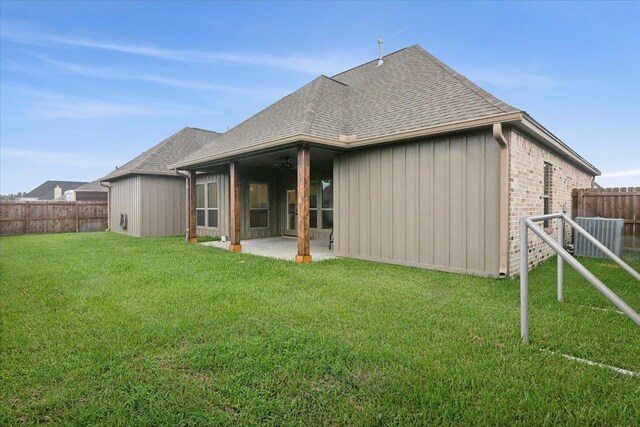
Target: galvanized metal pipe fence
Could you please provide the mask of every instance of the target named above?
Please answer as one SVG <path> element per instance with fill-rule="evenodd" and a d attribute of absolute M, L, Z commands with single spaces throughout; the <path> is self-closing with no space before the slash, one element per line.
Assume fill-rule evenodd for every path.
<path fill-rule="evenodd" d="M 606 286 L 585 267 L 564 249 L 563 241 L 564 237 L 564 222 L 568 224 L 577 232 L 582 235 L 602 251 L 640 283 L 640 274 L 618 257 L 605 246 L 582 228 L 564 213 L 526 217 L 521 217 L 520 228 L 520 274 L 521 338 L 524 343 L 529 343 L 529 312 L 528 289 L 528 230 L 532 231 L 556 252 L 558 256 L 557 279 L 557 297 L 559 302 L 564 301 L 563 260 L 568 263 L 622 312 L 640 327 L 640 315 Z M 535 222 L 556 219 L 558 223 L 557 243 L 547 233 L 538 226 Z"/>

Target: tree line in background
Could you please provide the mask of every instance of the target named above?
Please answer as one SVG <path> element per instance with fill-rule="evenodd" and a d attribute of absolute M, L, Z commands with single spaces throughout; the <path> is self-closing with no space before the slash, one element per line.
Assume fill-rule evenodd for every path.
<path fill-rule="evenodd" d="M 25 195 L 28 193 L 24 192 L 19 192 L 15 194 L 1 195 L 0 196 L 0 200 L 4 201 L 9 200 L 15 200 L 21 197 L 27 196 Z"/>

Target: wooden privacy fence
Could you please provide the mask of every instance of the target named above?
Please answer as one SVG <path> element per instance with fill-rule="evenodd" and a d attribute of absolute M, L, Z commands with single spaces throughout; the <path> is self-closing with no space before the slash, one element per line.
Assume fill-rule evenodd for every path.
<path fill-rule="evenodd" d="M 596 188 L 574 189 L 572 193 L 572 216 L 612 218 L 624 219 L 623 235 L 624 233 L 623 244 L 625 250 L 640 250 L 640 187 L 621 188 Z"/>
<path fill-rule="evenodd" d="M 45 233 L 104 231 L 107 227 L 108 204 L 104 201 L 80 201 L 76 202 L 56 201 L 19 201 L 15 202 L 0 202 L 0 235 L 11 235 Z"/>

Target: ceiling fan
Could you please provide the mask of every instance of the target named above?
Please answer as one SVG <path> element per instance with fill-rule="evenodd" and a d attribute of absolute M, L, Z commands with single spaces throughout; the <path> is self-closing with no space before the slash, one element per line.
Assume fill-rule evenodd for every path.
<path fill-rule="evenodd" d="M 285 169 L 290 169 L 294 166 L 293 165 L 289 160 L 289 156 L 285 156 L 284 159 L 285 160 L 281 163 L 276 163 L 275 166 L 279 166 Z"/>

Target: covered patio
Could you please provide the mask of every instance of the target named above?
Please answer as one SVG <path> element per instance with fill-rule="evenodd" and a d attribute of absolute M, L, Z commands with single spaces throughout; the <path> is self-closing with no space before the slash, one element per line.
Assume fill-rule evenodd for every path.
<path fill-rule="evenodd" d="M 305 263 L 333 258 L 329 243 L 333 233 L 333 151 L 310 146 L 304 142 L 265 152 L 250 152 L 230 159 L 226 158 L 198 165 L 188 170 L 187 191 L 188 196 L 187 237 L 190 242 L 197 242 L 196 229 L 204 219 L 205 209 L 196 195 L 196 188 L 206 176 L 218 176 L 217 181 L 225 184 L 216 191 L 222 194 L 219 205 L 212 207 L 224 222 L 218 230 L 220 236 L 228 236 L 228 242 L 208 242 L 207 245 L 237 252 L 242 252 Z"/>
<path fill-rule="evenodd" d="M 270 237 L 272 238 L 250 239 L 242 242 L 242 252 L 249 254 L 291 261 L 295 261 L 297 253 L 297 239 L 290 237 Z M 321 261 L 335 258 L 326 241 L 316 240 L 310 240 L 310 254 L 314 262 Z M 230 242 L 213 241 L 200 244 L 202 245 L 229 250 Z"/>

